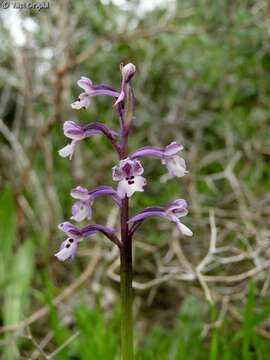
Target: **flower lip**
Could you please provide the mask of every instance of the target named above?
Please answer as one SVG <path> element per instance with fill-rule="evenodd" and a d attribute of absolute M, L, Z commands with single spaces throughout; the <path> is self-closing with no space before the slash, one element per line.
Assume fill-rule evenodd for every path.
<path fill-rule="evenodd" d="M 127 178 L 128 180 L 125 179 L 120 181 L 119 182 L 118 186 L 117 191 L 118 194 L 121 199 L 125 198 L 125 196 L 130 197 L 135 193 L 133 192 L 142 192 L 144 191 L 143 187 L 146 185 L 146 181 L 144 177 L 140 176 L 135 176 L 133 180 L 130 180 L 130 178 Z"/>
<path fill-rule="evenodd" d="M 77 249 L 77 240 L 71 237 L 62 242 L 62 243 L 57 253 L 53 254 L 57 257 L 58 260 L 63 261 L 70 259 L 73 259 L 76 253 Z"/>
<path fill-rule="evenodd" d="M 119 164 L 113 167 L 112 177 L 114 181 L 119 181 L 117 191 L 119 197 L 123 199 L 125 196 L 129 197 L 133 195 L 133 193 L 137 191 L 141 192 L 144 191 L 143 188 L 146 184 L 146 179 L 140 175 L 143 174 L 144 170 L 141 164 L 137 159 L 133 160 L 127 158 L 123 160 L 120 160 Z"/>
<path fill-rule="evenodd" d="M 85 92 L 84 92 L 82 93 L 81 93 L 76 101 L 71 104 L 71 108 L 78 110 L 82 108 L 87 109 L 89 106 L 91 102 L 91 98 L 90 95 Z"/>
<path fill-rule="evenodd" d="M 61 157 L 65 158 L 67 157 L 71 160 L 75 151 L 76 144 L 76 140 L 74 140 L 69 144 L 68 144 L 64 147 L 58 151 L 58 153 Z"/>

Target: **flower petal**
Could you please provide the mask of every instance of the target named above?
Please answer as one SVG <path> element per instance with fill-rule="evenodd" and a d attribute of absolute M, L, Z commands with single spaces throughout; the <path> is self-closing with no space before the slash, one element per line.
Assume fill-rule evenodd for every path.
<path fill-rule="evenodd" d="M 133 167 L 133 175 L 135 176 L 142 175 L 144 171 L 144 169 L 140 161 L 138 160 L 134 160 Z"/>
<path fill-rule="evenodd" d="M 164 151 L 164 155 L 166 156 L 170 156 L 174 155 L 179 152 L 179 151 L 184 149 L 184 146 L 180 144 L 179 144 L 174 141 L 174 142 L 171 143 L 165 147 Z"/>
<path fill-rule="evenodd" d="M 176 200 L 166 207 L 165 210 L 167 216 L 173 218 L 172 220 L 175 221 L 174 219 L 177 218 L 179 218 L 187 215 L 188 213 L 186 200 L 182 199 L 176 199 Z"/>
<path fill-rule="evenodd" d="M 121 169 L 123 177 L 129 177 L 134 175 L 133 170 L 133 162 L 128 160 L 123 160 L 125 161 L 121 161 L 120 164 Z"/>
<path fill-rule="evenodd" d="M 177 227 L 182 234 L 188 236 L 193 236 L 193 232 L 185 225 L 179 221 L 177 222 L 176 223 Z"/>
<path fill-rule="evenodd" d="M 122 180 L 118 182 L 117 192 L 118 194 L 121 199 L 124 199 L 126 195 L 129 190 L 128 185 L 126 181 L 127 180 Z"/>
<path fill-rule="evenodd" d="M 91 102 L 91 98 L 89 94 L 85 93 L 81 93 L 79 96 L 79 99 L 71 104 L 71 107 L 74 109 L 78 110 L 82 108 L 88 108 Z"/>
<path fill-rule="evenodd" d="M 122 173 L 120 167 L 116 165 L 116 167 L 115 165 L 112 169 L 112 179 L 115 181 L 119 181 L 123 178 Z"/>
<path fill-rule="evenodd" d="M 144 191 L 143 187 L 146 185 L 146 181 L 144 177 L 140 176 L 135 176 L 133 180 L 128 180 L 124 179 L 120 181 L 118 185 L 117 192 L 120 197 L 120 198 L 124 198 L 125 196 L 130 197 L 137 191 L 139 192 L 143 192 Z"/>
<path fill-rule="evenodd" d="M 66 137 L 76 140 L 80 140 L 84 138 L 85 137 L 83 128 L 74 122 L 72 121 L 65 121 L 63 126 L 64 130 L 64 133 Z"/>
<path fill-rule="evenodd" d="M 60 223 L 58 226 L 58 228 L 69 236 L 75 239 L 78 239 L 82 237 L 82 234 L 80 230 L 72 224 L 70 222 L 66 221 L 67 222 Z"/>
<path fill-rule="evenodd" d="M 174 176 L 178 177 L 182 177 L 186 175 L 188 172 L 186 169 L 186 164 L 184 159 L 177 155 L 173 155 L 172 157 L 165 158 L 165 162 L 168 170 L 169 176 L 173 177 Z"/>
<path fill-rule="evenodd" d="M 120 161 L 118 165 L 113 167 L 113 172 L 112 174 L 113 180 L 118 181 L 125 178 L 126 180 L 130 180 L 127 178 L 129 178 L 143 174 L 144 170 L 142 165 L 140 161 L 135 159 L 131 161 L 130 157 Z"/>
<path fill-rule="evenodd" d="M 91 80 L 89 78 L 82 76 L 78 82 L 77 81 L 78 86 L 82 88 L 86 93 L 89 92 L 87 93 L 91 92 L 93 84 Z"/>
<path fill-rule="evenodd" d="M 78 186 L 70 191 L 72 192 L 70 193 L 73 198 L 76 199 L 83 201 L 89 201 L 90 199 L 90 197 L 88 189 L 85 188 L 80 186 Z"/>
<path fill-rule="evenodd" d="M 77 83 L 85 92 L 88 95 L 92 97 L 93 96 L 97 96 L 102 95 L 115 97 L 117 98 L 120 94 L 119 92 L 110 86 L 105 84 L 94 85 L 92 81 L 88 78 L 82 76 L 80 80 Z"/>
<path fill-rule="evenodd" d="M 72 215 L 71 219 L 76 221 L 78 222 L 82 221 L 86 219 L 90 220 L 92 216 L 92 211 L 91 207 L 85 202 L 80 201 L 76 202 L 75 202 L 72 207 Z"/>
<path fill-rule="evenodd" d="M 68 238 L 68 239 L 64 241 L 61 245 L 59 251 L 54 255 L 59 259 L 57 260 L 63 261 L 74 258 L 77 248 L 77 242 L 76 240 L 72 238 Z"/>
<path fill-rule="evenodd" d="M 75 149 L 76 141 L 74 140 L 69 144 L 67 145 L 63 148 L 58 151 L 58 152 L 60 156 L 66 158 L 64 157 L 69 157 L 70 161 L 72 159 Z"/>

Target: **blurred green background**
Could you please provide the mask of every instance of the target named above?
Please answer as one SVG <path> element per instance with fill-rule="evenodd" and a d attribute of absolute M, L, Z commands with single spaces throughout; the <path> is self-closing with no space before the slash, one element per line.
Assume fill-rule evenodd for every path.
<path fill-rule="evenodd" d="M 62 131 L 62 122 L 70 118 L 81 124 L 93 121 L 100 121 L 117 130 L 117 120 L 109 98 L 94 98 L 89 110 L 73 111 L 70 106 L 80 92 L 76 82 L 82 75 L 90 77 L 94 83 L 107 83 L 119 89 L 121 80 L 119 63 L 133 62 L 138 67 L 133 83 L 136 100 L 136 117 L 130 142 L 130 152 L 143 145 L 164 146 L 174 140 L 184 144 L 189 173 L 186 177 L 165 182 L 164 169 L 157 160 L 144 160 L 145 172 L 148 183 L 144 193 L 136 193 L 132 199 L 132 214 L 145 206 L 165 204 L 180 196 L 188 200 L 190 212 L 184 221 L 194 232 L 193 238 L 181 238 L 169 222 L 161 221 L 147 221 L 134 238 L 134 269 L 136 356 L 138 360 L 269 359 L 270 343 L 270 317 L 269 283 L 270 277 L 269 183 L 270 127 L 270 3 L 266 0 L 143 0 L 139 1 L 111 0 L 51 0 L 49 9 L 31 10 L 0 9 L 0 306 L 0 352 L 2 360 L 25 359 L 43 359 L 104 360 L 119 359 L 119 273 L 118 252 L 106 239 L 96 236 L 83 243 L 74 262 L 59 263 L 53 255 L 64 238 L 57 228 L 57 224 L 70 217 L 71 200 L 69 193 L 72 187 L 80 185 L 90 188 L 102 184 L 114 185 L 111 178 L 111 169 L 117 158 L 103 137 L 95 137 L 80 144 L 72 162 L 59 157 L 57 151 L 68 142 Z M 103 198 L 94 205 L 94 221 L 114 225 L 119 221 L 117 210 L 110 201 Z"/>

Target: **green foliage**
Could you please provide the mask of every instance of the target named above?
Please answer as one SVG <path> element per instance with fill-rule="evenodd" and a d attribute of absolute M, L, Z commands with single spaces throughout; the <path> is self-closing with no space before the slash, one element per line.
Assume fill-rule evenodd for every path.
<path fill-rule="evenodd" d="M 157 327 L 153 329 L 145 340 L 143 350 L 137 354 L 137 360 L 150 360 L 154 359 L 167 360 L 182 360 L 186 359 L 193 360 L 236 360 L 240 359 L 244 360 L 257 359 L 267 360 L 270 348 L 268 341 L 260 336 L 256 331 L 256 326 L 269 317 L 270 305 L 269 301 L 263 304 L 260 312 L 256 314 L 255 289 L 255 284 L 251 283 L 250 288 L 245 307 L 243 311 L 243 324 L 237 331 L 236 327 L 232 330 L 230 320 L 226 318 L 219 327 L 213 327 L 207 339 L 202 338 L 202 334 L 204 323 L 207 313 L 207 309 L 205 304 L 201 303 L 195 298 L 191 297 L 186 299 L 181 308 L 178 321 L 174 330 Z M 214 308 L 210 308 L 213 325 L 217 319 L 217 312 Z"/>
<path fill-rule="evenodd" d="M 219 343 L 220 333 L 220 329 L 216 328 L 218 327 L 213 327 L 212 332 L 211 340 L 210 345 L 210 350 L 209 348 L 210 355 L 209 353 L 210 360 L 217 360 L 218 358 Z M 211 306 L 210 309 L 212 321 L 213 325 L 217 320 L 217 314 L 216 310 L 214 306 Z"/>
<path fill-rule="evenodd" d="M 53 332 L 54 336 L 54 341 L 57 346 L 61 346 L 71 335 L 69 328 L 63 325 L 60 317 L 57 310 L 52 301 L 55 295 L 55 290 L 50 283 L 48 278 L 46 278 L 45 281 L 46 287 L 45 302 L 50 308 L 49 318 L 50 322 L 50 327 Z M 63 360 L 67 359 L 65 352 L 60 352 L 57 356 L 57 360 Z"/>
<path fill-rule="evenodd" d="M 0 286 L 2 290 L 5 287 L 9 277 L 9 264 L 11 260 L 12 256 L 12 247 L 14 243 L 16 234 L 16 221 L 15 216 L 13 199 L 11 190 L 8 186 L 2 193 L 0 199 L 0 205 L 1 203 L 0 212 L 0 237 L 1 241 L 0 262 Z"/>
<path fill-rule="evenodd" d="M 203 346 L 204 348 L 203 342 L 200 336 L 203 326 L 203 321 L 206 309 L 204 304 L 200 303 L 196 298 L 190 297 L 182 304 L 178 320 L 175 329 L 163 329 L 159 327 L 154 327 L 148 336 L 145 341 L 143 350 L 137 354 L 138 360 L 148 360 L 152 359 L 165 360 L 201 359 L 205 359 L 207 358 L 202 352 Z"/>
<path fill-rule="evenodd" d="M 87 360 L 90 356 L 94 359 L 103 359 L 114 360 L 116 356 L 119 345 L 119 333 L 120 319 L 110 321 L 105 321 L 99 308 L 92 311 L 83 306 L 78 306 L 75 310 L 76 321 L 81 334 L 78 341 L 77 348 L 79 358 L 83 360 Z"/>
<path fill-rule="evenodd" d="M 2 243 L 2 248 L 0 265 L 1 269 L 1 285 L 3 297 L 3 301 L 2 316 L 4 325 L 10 325 L 18 323 L 25 315 L 25 311 L 29 301 L 29 295 L 34 266 L 33 259 L 34 259 L 33 244 L 32 240 L 28 239 L 21 245 L 17 249 L 15 255 L 12 250 L 12 246 L 16 240 L 16 224 L 13 199 L 12 194 L 9 188 L 6 188 L 1 197 L 0 201 L 1 205 L 0 216 L 0 236 Z M 4 351 L 3 358 L 6 360 L 11 360 L 17 358 L 17 349 L 18 341 L 7 334 L 6 340 L 10 346 Z"/>
<path fill-rule="evenodd" d="M 255 282 L 251 281 L 250 285 L 246 303 L 243 312 L 243 324 L 240 330 L 238 335 L 242 340 L 242 356 L 243 360 L 250 360 L 254 358 L 254 354 L 258 359 L 264 359 L 266 349 L 270 350 L 270 347 L 268 343 L 262 340 L 260 336 L 256 332 L 256 326 L 260 325 L 264 321 L 270 316 L 270 302 L 264 302 L 258 312 L 257 297 L 257 292 Z"/>

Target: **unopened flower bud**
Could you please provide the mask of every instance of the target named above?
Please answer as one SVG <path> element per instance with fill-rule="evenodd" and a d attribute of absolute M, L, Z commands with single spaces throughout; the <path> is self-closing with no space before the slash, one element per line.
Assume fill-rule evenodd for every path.
<path fill-rule="evenodd" d="M 136 68 L 134 64 L 130 63 L 129 63 L 125 65 L 121 68 L 123 79 L 125 82 L 129 82 L 135 73 L 136 72 Z"/>

